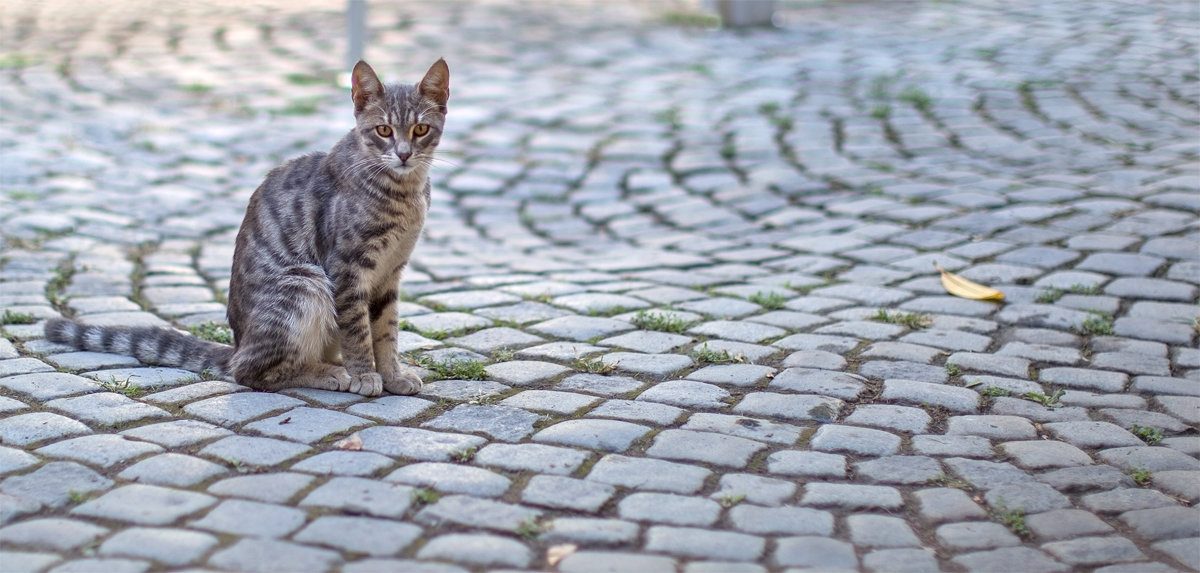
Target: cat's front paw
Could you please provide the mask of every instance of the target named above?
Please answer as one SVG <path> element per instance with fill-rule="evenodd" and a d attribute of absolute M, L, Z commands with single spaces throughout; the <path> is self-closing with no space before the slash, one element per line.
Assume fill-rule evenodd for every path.
<path fill-rule="evenodd" d="M 391 394 L 400 395 L 413 395 L 418 393 L 422 389 L 423 384 L 419 376 L 406 368 L 400 367 L 395 370 L 393 375 L 384 380 L 384 389 Z"/>
<path fill-rule="evenodd" d="M 348 390 L 349 392 L 367 396 L 377 396 L 381 394 L 383 390 L 383 379 L 379 374 L 372 372 L 359 374 L 352 377 Z"/>

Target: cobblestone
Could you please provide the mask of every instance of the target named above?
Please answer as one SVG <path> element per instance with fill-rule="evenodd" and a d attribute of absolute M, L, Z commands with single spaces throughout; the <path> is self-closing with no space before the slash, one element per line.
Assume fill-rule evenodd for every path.
<path fill-rule="evenodd" d="M 211 376 L 47 342 L 40 320 L 63 315 L 101 324 L 189 327 L 224 322 L 237 225 L 263 175 L 291 156 L 328 149 L 350 126 L 346 93 L 333 88 L 347 21 L 340 5 L 306 2 L 112 3 L 14 0 L 0 19 L 0 107 L 12 110 L 0 127 L 0 333 L 0 523 L 6 543 L 0 562 L 17 570 L 431 570 L 553 570 L 546 548 L 576 545 L 556 570 L 782 573 L 793 569 L 894 570 L 1162 571 L 1200 567 L 1194 542 L 1200 381 L 1194 325 L 1200 270 L 1196 247 L 1195 45 L 1175 42 L 1196 27 L 1195 9 L 1185 3 L 956 3 L 936 5 L 776 2 L 772 30 L 688 27 L 705 6 L 583 0 L 560 3 L 371 3 L 369 60 L 389 80 L 414 80 L 421 60 L 446 54 L 457 85 L 432 176 L 431 211 L 401 284 L 399 354 L 409 364 L 477 360 L 485 372 L 427 382 L 419 396 L 367 397 L 307 388 L 266 394 Z M 679 498 L 706 509 L 686 526 L 658 521 L 613 519 L 637 502 Z M 1004 301 L 967 300 L 947 294 L 933 265 L 1003 290 Z M 988 513 L 1022 508 L 1031 536 L 1015 537 Z M 1165 438 L 1151 446 L 1129 431 L 1135 425 L 1162 429 Z M 1060 398 L 1053 409 L 1024 398 L 1027 392 Z M 1151 471 L 1147 488 L 1126 473 Z"/>

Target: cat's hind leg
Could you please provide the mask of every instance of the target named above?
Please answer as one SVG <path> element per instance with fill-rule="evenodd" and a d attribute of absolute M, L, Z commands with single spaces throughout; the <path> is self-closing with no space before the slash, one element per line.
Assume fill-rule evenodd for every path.
<path fill-rule="evenodd" d="M 318 267 L 306 265 L 290 268 L 272 288 L 271 296 L 263 296 L 247 319 L 245 333 L 238 337 L 236 349 L 230 365 L 236 381 L 259 390 L 275 391 L 287 388 L 300 387 L 352 392 L 372 396 L 382 394 L 382 381 L 371 384 L 352 378 L 344 367 L 327 361 L 330 349 L 335 347 L 338 333 L 331 286 L 323 271 Z"/>

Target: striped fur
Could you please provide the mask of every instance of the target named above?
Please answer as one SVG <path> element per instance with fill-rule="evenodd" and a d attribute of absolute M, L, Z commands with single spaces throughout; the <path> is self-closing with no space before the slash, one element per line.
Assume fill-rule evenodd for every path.
<path fill-rule="evenodd" d="M 429 169 L 442 133 L 449 94 L 449 71 L 444 61 L 439 59 L 416 85 L 383 85 L 365 61 L 354 66 L 352 92 L 356 126 L 327 153 L 314 153 L 290 161 L 271 171 L 252 196 L 236 241 L 229 291 L 228 319 L 235 336 L 234 348 L 206 342 L 166 329 L 120 329 L 85 327 L 71 321 L 53 321 L 46 326 L 49 339 L 92 350 L 131 354 L 148 363 L 170 365 L 231 375 L 237 382 L 261 390 L 308 387 L 376 395 L 385 390 L 398 394 L 414 394 L 422 388 L 420 378 L 400 365 L 396 350 L 398 281 L 421 233 L 430 200 Z"/>

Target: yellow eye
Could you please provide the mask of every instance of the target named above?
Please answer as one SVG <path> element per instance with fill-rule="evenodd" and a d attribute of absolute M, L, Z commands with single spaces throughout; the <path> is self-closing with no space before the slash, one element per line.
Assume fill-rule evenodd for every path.
<path fill-rule="evenodd" d="M 420 137 L 426 135 L 429 131 L 430 127 L 426 124 L 417 124 L 413 126 L 412 131 L 414 137 Z"/>
<path fill-rule="evenodd" d="M 385 138 L 389 137 L 394 133 L 391 127 L 387 125 L 380 125 L 376 127 L 376 131 L 378 135 Z"/>

